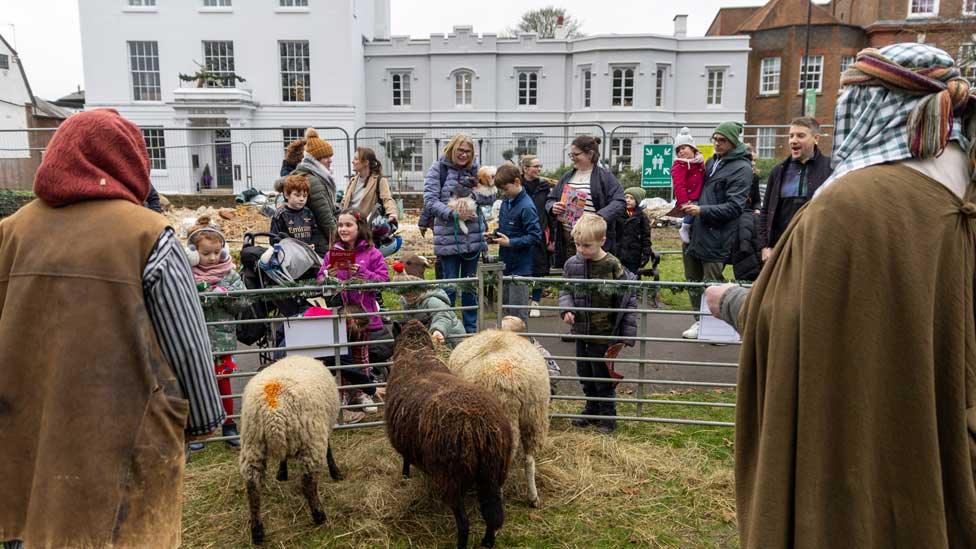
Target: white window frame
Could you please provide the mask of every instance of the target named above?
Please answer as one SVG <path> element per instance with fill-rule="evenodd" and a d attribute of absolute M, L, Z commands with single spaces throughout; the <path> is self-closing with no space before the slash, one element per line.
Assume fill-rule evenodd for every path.
<path fill-rule="evenodd" d="M 587 109 L 591 108 L 592 102 L 592 78 L 593 72 L 591 67 L 585 67 L 581 69 L 581 80 L 582 108 Z"/>
<path fill-rule="evenodd" d="M 292 8 L 306 8 L 310 6 L 308 0 L 279 0 L 279 7 Z"/>
<path fill-rule="evenodd" d="M 637 65 L 633 64 L 610 65 L 610 82 L 611 108 L 633 108 L 635 103 L 636 89 Z M 618 70 L 619 72 L 619 87 L 618 84 Z"/>
<path fill-rule="evenodd" d="M 823 77 L 824 59 L 824 55 L 813 55 L 808 58 L 817 62 L 809 65 L 807 73 L 809 81 L 810 75 L 816 75 L 816 87 L 812 89 L 817 93 L 822 92 Z M 801 55 L 799 66 L 798 93 L 802 95 L 807 88 L 803 88 L 804 80 L 803 82 L 805 62 L 805 58 Z M 810 71 L 809 68 L 816 68 L 816 71 Z"/>
<path fill-rule="evenodd" d="M 129 71 L 131 84 L 130 88 L 134 102 L 158 102 L 162 100 L 159 64 L 159 47 L 157 41 L 127 41 L 126 45 L 129 62 Z"/>
<path fill-rule="evenodd" d="M 128 0 L 127 5 L 130 7 L 156 7 L 156 0 Z"/>
<path fill-rule="evenodd" d="M 516 153 L 520 148 L 525 150 L 519 155 L 530 155 L 539 156 L 538 152 L 540 140 L 542 136 L 541 134 L 515 134 L 515 147 Z"/>
<path fill-rule="evenodd" d="M 851 55 L 845 55 L 841 56 L 840 65 L 840 73 L 842 76 L 845 71 L 852 66 L 855 61 L 855 56 Z"/>
<path fill-rule="evenodd" d="M 964 43 L 960 45 L 957 58 L 963 78 L 964 77 L 968 79 L 972 86 L 976 86 L 976 43 L 969 42 L 971 43 Z M 966 50 L 971 50 L 972 52 L 970 61 L 967 63 L 963 63 L 963 60 L 966 56 Z"/>
<path fill-rule="evenodd" d="M 167 168 L 165 142 L 165 130 L 161 127 L 145 127 L 141 129 L 146 144 L 152 172 L 165 172 Z"/>
<path fill-rule="evenodd" d="M 234 46 L 233 41 L 227 40 L 204 40 L 201 44 L 203 55 L 204 65 L 208 71 L 217 76 L 223 75 L 223 80 L 215 87 L 226 88 L 236 88 L 236 80 L 228 76 L 235 74 Z"/>
<path fill-rule="evenodd" d="M 278 52 L 281 99 L 282 103 L 306 103 L 311 101 L 310 41 L 306 40 L 278 40 Z M 293 92 L 295 81 L 299 78 L 302 82 L 301 90 Z M 300 63 L 304 60 L 304 64 Z"/>
<path fill-rule="evenodd" d="M 617 137 L 612 137 L 610 145 L 611 159 L 619 166 L 619 158 L 626 155 L 629 159 L 627 166 L 633 166 L 635 160 L 633 155 L 634 143 L 636 136 L 632 135 L 624 135 Z"/>
<path fill-rule="evenodd" d="M 282 128 L 283 142 L 283 148 L 286 149 L 290 143 L 298 139 L 304 138 L 305 128 L 299 127 L 292 127 L 288 128 Z"/>
<path fill-rule="evenodd" d="M 706 80 L 706 108 L 722 108 L 724 101 L 724 96 L 725 84 L 727 79 L 728 67 L 724 66 L 712 66 L 706 68 L 705 74 Z M 713 75 L 717 76 L 713 79 Z"/>
<path fill-rule="evenodd" d="M 393 107 L 398 108 L 410 107 L 412 104 L 412 88 L 411 84 L 412 78 L 412 71 L 402 70 L 398 70 L 390 72 L 391 92 L 391 102 Z"/>
<path fill-rule="evenodd" d="M 232 7 L 232 0 L 203 0 L 203 6 L 206 8 L 227 8 Z"/>
<path fill-rule="evenodd" d="M 962 0 L 962 11 L 963 15 L 971 16 L 976 15 L 976 0 Z M 967 10 L 967 3 L 971 3 L 971 8 Z"/>
<path fill-rule="evenodd" d="M 0 70 L 6 70 L 10 68 L 9 57 L 7 54 L 0 54 Z"/>
<path fill-rule="evenodd" d="M 758 158 L 766 159 L 767 158 L 774 158 L 776 153 L 776 127 L 757 127 L 756 150 Z"/>
<path fill-rule="evenodd" d="M 670 70 L 670 65 L 666 64 L 657 64 L 655 70 L 655 91 L 654 104 L 655 108 L 663 109 L 665 106 L 666 96 L 665 89 L 667 84 L 668 74 Z"/>
<path fill-rule="evenodd" d="M 773 96 L 780 94 L 781 78 L 781 72 L 782 62 L 780 57 L 768 57 L 761 59 L 759 85 L 760 83 L 759 95 L 764 96 Z"/>
<path fill-rule="evenodd" d="M 922 18 L 937 17 L 939 12 L 939 0 L 907 0 L 907 18 Z M 928 1 L 932 1 L 932 7 L 931 11 L 923 12 L 912 12 L 915 3 L 927 2 Z"/>
<path fill-rule="evenodd" d="M 458 69 L 451 75 L 454 82 L 455 92 L 455 108 L 473 108 L 473 88 L 474 72 L 468 69 Z"/>
<path fill-rule="evenodd" d="M 423 172 L 424 168 L 423 145 L 424 140 L 423 135 L 392 135 L 387 138 L 390 144 L 391 150 L 399 149 L 402 150 L 405 143 L 409 141 L 417 143 L 408 166 L 405 167 L 404 172 L 412 174 Z M 392 175 L 394 167 L 392 158 L 388 158 L 389 165 L 388 169 Z"/>
<path fill-rule="evenodd" d="M 541 70 L 534 68 L 530 69 L 520 69 L 516 71 L 516 104 L 520 107 L 535 107 L 538 105 L 539 83 Z"/>

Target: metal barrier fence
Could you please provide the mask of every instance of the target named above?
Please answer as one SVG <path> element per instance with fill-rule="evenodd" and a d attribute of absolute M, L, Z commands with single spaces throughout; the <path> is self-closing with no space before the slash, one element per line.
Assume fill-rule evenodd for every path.
<path fill-rule="evenodd" d="M 512 312 L 527 309 L 530 305 L 510 305 L 501 303 L 506 284 L 520 284 L 542 287 L 570 288 L 577 285 L 611 287 L 618 290 L 627 287 L 638 293 L 638 306 L 632 312 L 640 316 L 637 335 L 631 337 L 575 335 L 537 328 L 546 321 L 529 319 L 527 332 L 521 335 L 545 342 L 570 337 L 576 340 L 592 341 L 619 340 L 633 343 L 633 348 L 617 357 L 614 362 L 629 372 L 622 384 L 635 386 L 632 397 L 622 393 L 615 398 L 589 397 L 571 393 L 579 381 L 606 381 L 606 378 L 583 377 L 566 372 L 579 358 L 575 352 L 553 355 L 565 373 L 551 377 L 559 388 L 552 401 L 598 402 L 611 400 L 620 404 L 633 405 L 634 415 L 617 415 L 616 420 L 729 427 L 735 426 L 732 422 L 655 414 L 661 407 L 691 409 L 733 409 L 735 404 L 728 402 L 698 400 L 688 401 L 649 397 L 654 390 L 681 388 L 734 389 L 735 362 L 654 358 L 655 347 L 667 344 L 700 345 L 702 341 L 651 335 L 654 321 L 668 316 L 692 319 L 696 312 L 652 308 L 653 294 L 663 287 L 702 290 L 706 284 L 685 282 L 611 281 L 552 278 L 502 277 L 500 263 L 482 263 L 476 277 L 458 279 L 356 284 L 354 290 L 392 291 L 400 293 L 408 289 L 422 289 L 437 286 L 477 288 L 479 297 L 477 306 L 455 306 L 454 311 L 478 310 L 478 330 L 498 327 L 504 311 Z M 236 352 L 214 352 L 214 358 L 229 355 L 242 356 L 239 372 L 216 377 L 243 381 L 255 375 L 259 367 L 283 354 L 315 348 L 335 349 L 369 345 L 393 344 L 393 339 L 372 340 L 365 343 L 337 343 L 300 346 L 287 344 L 275 345 L 273 337 L 266 346 L 248 347 L 240 345 Z M 345 287 L 340 285 L 264 289 L 201 294 L 203 299 L 267 299 L 310 294 L 333 294 Z M 720 368 L 717 379 L 688 380 L 649 376 L 650 370 L 665 368 Z M 259 319 L 207 322 L 209 326 L 268 323 L 270 334 L 282 323 L 314 321 L 322 317 L 294 318 L 272 316 Z M 320 359 L 330 371 L 368 368 L 388 368 L 393 364 L 389 361 L 350 365 L 341 363 L 338 352 L 334 357 Z M 378 315 L 388 319 L 433 311 L 420 309 L 405 311 L 385 307 L 378 313 L 347 314 L 340 310 L 337 319 L 348 319 Z M 342 412 L 339 419 L 338 429 L 365 428 L 383 425 L 382 416 L 374 416 L 363 422 L 347 423 Z M 385 388 L 385 381 L 381 379 L 369 383 L 349 384 L 343 382 L 343 376 L 337 376 L 340 391 Z M 343 403 L 340 410 L 353 411 L 373 406 L 382 409 L 383 401 L 370 404 Z M 606 416 L 592 416 L 554 411 L 550 417 L 602 419 Z M 230 419 L 238 419 L 242 386 L 232 394 L 223 396 L 235 400 L 235 412 Z M 626 309 L 602 308 L 578 308 L 577 311 L 602 312 L 622 312 Z M 540 305 L 530 307 L 544 311 L 561 311 L 560 307 Z M 339 342 L 339 322 L 333 322 L 333 341 Z M 224 441 L 234 437 L 214 436 L 204 442 Z"/>
<path fill-rule="evenodd" d="M 518 162 L 521 156 L 529 154 L 538 156 L 542 162 L 544 171 L 549 171 L 570 163 L 568 156 L 569 145 L 578 135 L 596 135 L 606 142 L 606 132 L 602 126 L 593 124 L 544 124 L 540 125 L 432 126 L 368 126 L 357 129 L 353 136 L 354 147 L 364 146 L 375 150 L 389 177 L 394 192 L 422 191 L 424 177 L 431 164 L 439 158 L 443 149 L 455 134 L 464 133 L 474 140 L 476 157 L 481 165 L 498 165 L 507 161 Z"/>
<path fill-rule="evenodd" d="M 161 193 L 189 194 L 208 191 L 224 191 L 236 194 L 249 188 L 270 192 L 279 174 L 286 145 L 303 134 L 305 128 L 255 127 L 242 128 L 208 127 L 168 128 L 144 126 L 143 131 L 151 162 L 151 178 L 154 186 Z M 56 128 L 33 128 L 24 130 L 0 130 L 0 186 L 29 189 L 45 148 Z M 342 127 L 317 127 L 320 137 L 330 142 L 334 150 L 332 170 L 340 190 L 352 171 L 349 133 Z"/>
<path fill-rule="evenodd" d="M 612 166 L 619 169 L 626 167 L 637 169 L 641 168 L 643 144 L 667 144 L 672 143 L 682 127 L 688 127 L 697 145 L 711 145 L 711 137 L 715 126 L 698 124 L 641 124 L 617 126 L 610 132 L 608 162 Z M 754 125 L 745 125 L 742 140 L 752 146 L 758 159 L 782 159 L 789 155 L 789 125 L 760 126 Z M 832 148 L 832 134 L 833 126 L 821 126 L 822 134 L 819 147 L 824 154 L 829 155 Z"/>

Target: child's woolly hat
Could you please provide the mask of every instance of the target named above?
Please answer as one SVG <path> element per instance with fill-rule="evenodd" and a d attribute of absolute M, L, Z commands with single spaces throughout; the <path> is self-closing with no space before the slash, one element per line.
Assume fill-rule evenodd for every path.
<path fill-rule="evenodd" d="M 393 263 L 394 274 L 393 281 L 401 281 L 424 280 L 424 274 L 426 269 L 429 265 L 429 261 L 424 257 L 416 254 L 408 254 L 400 260 Z"/>
<path fill-rule="evenodd" d="M 646 191 L 640 187 L 629 187 L 624 190 L 624 194 L 632 196 L 637 204 L 641 204 L 639 203 L 646 198 Z"/>
<path fill-rule="evenodd" d="M 689 127 L 682 127 L 679 132 L 679 133 L 674 139 L 674 150 L 676 153 L 678 148 L 684 145 L 689 146 L 697 152 L 700 152 L 695 144 L 694 138 L 691 134 Z"/>
<path fill-rule="evenodd" d="M 329 142 L 321 138 L 314 128 L 307 128 L 304 135 L 306 141 L 304 150 L 316 159 L 331 157 L 334 155 L 333 147 Z"/>

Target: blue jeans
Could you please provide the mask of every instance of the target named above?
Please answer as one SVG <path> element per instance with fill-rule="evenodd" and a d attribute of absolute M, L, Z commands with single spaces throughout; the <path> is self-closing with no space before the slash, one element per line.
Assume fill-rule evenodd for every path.
<path fill-rule="evenodd" d="M 437 256 L 441 264 L 440 279 L 449 279 L 475 277 L 481 255 L 476 254 L 470 259 L 459 254 Z M 462 321 L 467 333 L 475 333 L 477 329 L 477 310 L 463 310 L 462 315 Z M 475 292 L 463 291 L 461 297 L 462 306 L 477 306 L 477 296 Z M 453 287 L 444 288 L 453 306 L 455 305 L 456 291 Z"/>

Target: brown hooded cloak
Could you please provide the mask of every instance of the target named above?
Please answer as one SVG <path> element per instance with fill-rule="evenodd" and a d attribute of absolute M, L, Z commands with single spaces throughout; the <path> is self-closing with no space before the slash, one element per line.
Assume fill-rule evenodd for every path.
<path fill-rule="evenodd" d="M 976 488 L 973 469 L 976 462 L 976 340 L 973 287 L 976 240 L 976 192 L 961 200 L 933 179 L 902 165 L 881 165 L 850 172 L 820 194 L 796 216 L 755 285 L 738 321 L 743 337 L 738 384 L 735 457 L 737 507 L 742 547 L 860 547 L 895 548 L 976 547 Z"/>

